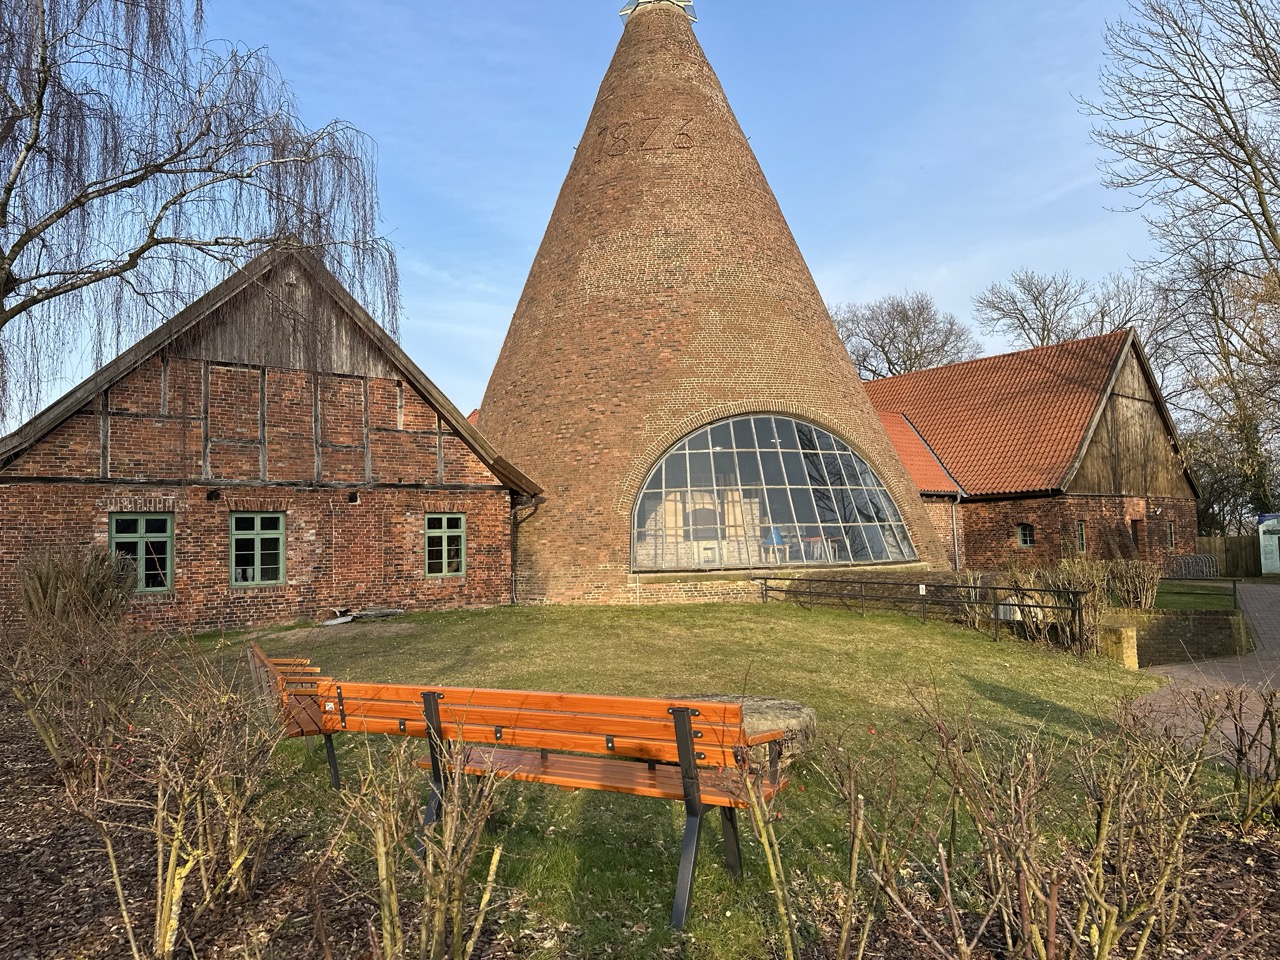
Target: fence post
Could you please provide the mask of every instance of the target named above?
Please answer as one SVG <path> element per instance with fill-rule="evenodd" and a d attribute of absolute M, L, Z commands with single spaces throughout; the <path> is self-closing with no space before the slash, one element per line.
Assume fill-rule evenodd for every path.
<path fill-rule="evenodd" d="M 991 587 L 992 603 L 993 637 L 993 641 L 998 641 L 1000 624 L 999 613 L 998 587 Z"/>
<path fill-rule="evenodd" d="M 1239 581 L 1234 579 L 1232 580 L 1233 593 L 1233 609 L 1239 610 L 1238 588 Z"/>
<path fill-rule="evenodd" d="M 1074 609 L 1079 650 L 1079 654 L 1082 658 L 1086 652 L 1086 639 L 1084 630 L 1083 593 L 1076 592 L 1074 595 Z"/>
<path fill-rule="evenodd" d="M 860 616 L 865 618 L 866 608 L 865 603 L 866 599 L 865 594 L 865 581 L 860 581 L 859 585 L 860 587 Z"/>

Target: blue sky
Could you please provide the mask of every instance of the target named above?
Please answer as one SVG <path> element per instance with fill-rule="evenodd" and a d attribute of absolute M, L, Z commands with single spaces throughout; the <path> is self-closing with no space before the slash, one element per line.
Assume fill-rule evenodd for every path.
<path fill-rule="evenodd" d="M 1099 186 L 1098 150 L 1075 98 L 1095 93 L 1105 24 L 1126 12 L 1125 0 L 1017 0 L 863 0 L 853 3 L 698 0 L 696 29 L 827 301 L 866 300 L 907 289 L 925 289 L 945 308 L 968 320 L 971 296 L 1020 267 L 1099 278 L 1151 252 L 1144 225 L 1136 213 L 1116 212 L 1128 199 Z M 570 160 L 622 29 L 619 0 L 466 3 L 379 0 L 212 0 L 206 3 L 207 36 L 268 48 L 313 126 L 337 117 L 350 121 L 377 141 L 384 228 L 399 250 L 406 312 L 401 339 L 406 351 L 464 412 L 478 404 Z"/>

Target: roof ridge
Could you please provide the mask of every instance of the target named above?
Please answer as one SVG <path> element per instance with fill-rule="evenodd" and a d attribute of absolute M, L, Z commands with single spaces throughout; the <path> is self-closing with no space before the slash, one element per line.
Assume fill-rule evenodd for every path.
<path fill-rule="evenodd" d="M 1081 349 L 1084 345 L 1114 337 L 1123 337 L 1135 329 L 1131 327 L 1124 327 L 1107 333 L 1088 336 L 1053 344 L 1049 344 L 1009 351 L 1003 353 L 986 355 L 968 360 L 960 361 L 896 375 L 874 379 L 864 382 L 869 386 L 890 381 L 900 381 L 910 378 L 986 363 L 1018 356 L 1049 352 L 1064 351 L 1068 348 Z"/>

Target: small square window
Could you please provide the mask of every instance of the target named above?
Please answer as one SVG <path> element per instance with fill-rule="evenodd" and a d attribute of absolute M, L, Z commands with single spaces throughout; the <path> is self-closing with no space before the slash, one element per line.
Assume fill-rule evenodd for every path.
<path fill-rule="evenodd" d="M 1077 551 L 1082 554 L 1087 552 L 1086 522 L 1080 519 L 1077 525 Z"/>
<path fill-rule="evenodd" d="M 1169 521 L 1167 525 L 1168 539 L 1168 545 L 1170 549 L 1176 548 L 1176 530 L 1174 521 Z"/>
<path fill-rule="evenodd" d="M 426 558 L 425 571 L 427 577 L 465 576 L 466 570 L 466 543 L 465 514 L 427 514 L 425 525 L 426 536 L 425 545 Z"/>
<path fill-rule="evenodd" d="M 1031 548 L 1035 546 L 1035 533 L 1033 525 L 1024 523 L 1017 526 L 1018 544 L 1019 548 Z"/>

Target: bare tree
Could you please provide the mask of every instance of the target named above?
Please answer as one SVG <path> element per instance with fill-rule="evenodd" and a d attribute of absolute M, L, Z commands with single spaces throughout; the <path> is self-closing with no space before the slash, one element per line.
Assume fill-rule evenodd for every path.
<path fill-rule="evenodd" d="M 829 309 L 839 333 L 864 380 L 893 376 L 976 358 L 981 354 L 981 347 L 971 331 L 952 314 L 939 309 L 930 294 L 918 291 L 886 296 L 868 304 L 848 303 L 831 305 Z"/>
<path fill-rule="evenodd" d="M 87 344 L 95 364 L 165 318 L 257 252 L 285 242 L 299 242 L 314 249 L 393 332 L 399 312 L 393 251 L 379 236 L 373 146 L 363 134 L 339 120 L 312 131 L 301 123 L 291 93 L 263 51 L 202 42 L 202 0 L 4 0 L 0 5 L 0 422 L 40 405 L 41 387 L 55 377 L 66 355 Z"/>
<path fill-rule="evenodd" d="M 1107 65 L 1101 73 L 1101 100 L 1084 104 L 1098 118 L 1093 137 L 1111 156 L 1104 164 L 1106 184 L 1134 192 L 1154 235 L 1172 257 L 1179 257 L 1210 245 L 1230 244 L 1239 256 L 1235 266 L 1258 278 L 1280 270 L 1280 149 L 1280 52 L 1275 45 L 1280 34 L 1280 8 L 1271 0 L 1131 0 L 1129 19 L 1109 25 L 1106 35 Z"/>
<path fill-rule="evenodd" d="M 1177 307 L 1164 286 L 1138 271 L 1112 273 L 1096 284 L 1065 271 L 1045 275 L 1025 268 L 1016 270 L 1006 283 L 994 283 L 972 300 L 979 329 L 988 336 L 998 336 L 1017 349 L 1041 347 L 1130 328 L 1135 330 L 1159 380 L 1164 382 L 1176 349 L 1175 314 Z"/>
<path fill-rule="evenodd" d="M 1090 285 L 1064 270 L 1056 274 L 1042 274 L 1023 268 L 1014 271 L 1008 283 L 994 283 L 974 298 L 974 310 L 979 328 L 984 334 L 1003 338 L 1015 347 L 1039 347 L 1063 342 L 1081 337 L 1089 323 Z"/>

